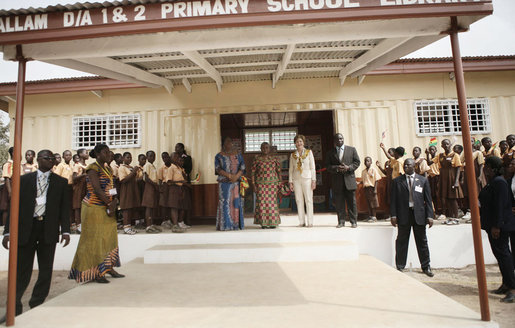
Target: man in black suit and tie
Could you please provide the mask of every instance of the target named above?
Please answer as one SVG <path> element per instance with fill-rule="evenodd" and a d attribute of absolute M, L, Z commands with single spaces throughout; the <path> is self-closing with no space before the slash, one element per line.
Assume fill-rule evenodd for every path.
<path fill-rule="evenodd" d="M 391 223 L 394 227 L 398 225 L 398 235 L 396 241 L 396 266 L 399 271 L 404 270 L 406 263 L 411 229 L 413 229 L 418 255 L 423 272 L 429 277 L 433 277 L 434 275 L 430 267 L 430 259 L 426 233 L 426 223 L 431 228 L 433 224 L 433 218 L 434 214 L 432 204 L 431 192 L 428 180 L 424 177 L 415 173 L 415 162 L 412 158 L 408 158 L 404 162 L 403 168 L 405 173 L 393 180 L 391 189 L 390 200 Z"/>
<path fill-rule="evenodd" d="M 22 306 L 21 299 L 31 279 L 34 257 L 37 252 L 39 274 L 29 304 L 31 308 L 35 307 L 43 303 L 49 292 L 51 281 L 56 244 L 59 240 L 59 235 L 62 235 L 61 241 L 66 247 L 70 241 L 70 223 L 69 219 L 70 201 L 67 186 L 67 180 L 51 172 L 56 158 L 50 150 L 41 150 L 37 156 L 37 160 L 39 167 L 37 171 L 21 176 L 20 185 L 19 230 L 19 237 L 17 263 L 16 308 L 16 315 L 22 314 Z M 7 250 L 9 247 L 9 219 L 5 227 L 2 244 Z"/>
<path fill-rule="evenodd" d="M 357 228 L 357 209 L 355 193 L 357 186 L 356 180 L 354 172 L 360 165 L 360 160 L 355 148 L 344 144 L 344 138 L 342 134 L 338 133 L 334 137 L 334 148 L 330 150 L 326 156 L 326 168 L 331 173 L 332 181 L 332 188 L 338 219 L 338 223 L 337 228 L 342 228 L 345 224 L 346 208 L 352 228 Z"/>

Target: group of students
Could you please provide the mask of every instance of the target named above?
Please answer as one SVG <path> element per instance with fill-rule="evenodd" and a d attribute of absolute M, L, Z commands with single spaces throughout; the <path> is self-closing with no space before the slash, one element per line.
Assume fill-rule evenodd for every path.
<path fill-rule="evenodd" d="M 162 232 L 163 228 L 170 229 L 174 232 L 184 232 L 191 227 L 185 223 L 189 221 L 191 210 L 191 193 L 190 176 L 192 168 L 192 159 L 186 152 L 183 144 L 178 142 L 173 153 L 164 152 L 160 155 L 164 164 L 158 169 L 154 164 L 156 157 L 155 151 L 150 150 L 143 154 L 138 154 L 138 161 L 136 165 L 132 165 L 132 156 L 131 152 L 115 153 L 111 152 L 112 158 L 110 165 L 117 191 L 115 196 L 118 200 L 118 214 L 120 226 L 125 234 L 133 235 L 137 233 L 139 228 L 144 229 L 148 233 L 157 233 Z M 86 178 L 86 170 L 89 157 L 88 150 L 81 148 L 74 154 L 69 150 L 65 150 L 62 154 L 62 158 L 59 153 L 54 154 L 55 160 L 54 173 L 67 179 L 72 208 L 70 218 L 72 233 L 81 234 L 81 210 L 82 202 L 87 193 Z M 5 224 L 9 209 L 11 190 L 11 180 L 13 172 L 13 147 L 8 150 L 11 157 L 3 166 L 4 187 L 0 192 L 0 225 Z M 21 166 L 21 174 L 29 173 L 37 170 L 38 166 L 34 163 L 35 151 L 27 150 L 25 154 L 25 162 Z M 162 221 L 161 225 L 156 224 L 157 220 Z"/>
<path fill-rule="evenodd" d="M 438 220 L 443 220 L 444 224 L 452 225 L 459 224 L 459 217 L 470 224 L 471 217 L 467 194 L 467 183 L 465 177 L 465 158 L 462 145 L 453 143 L 448 139 L 442 139 L 441 144 L 442 152 L 438 153 L 436 145 L 430 145 L 425 151 L 425 158 L 420 147 L 414 147 L 412 153 L 415 164 L 415 172 L 428 178 L 430 184 L 435 213 Z M 496 156 L 502 159 L 506 174 L 509 174 L 508 166 L 515 157 L 515 134 L 510 134 L 503 140 L 493 144 L 491 138 L 485 137 L 480 140 L 472 138 L 473 158 L 473 164 L 475 172 L 478 194 L 486 184 L 483 168 L 486 157 Z M 387 149 L 383 143 L 379 145 L 388 159 L 383 165 L 377 160 L 376 167 L 385 175 L 387 192 L 383 195 L 386 203 L 389 203 L 390 189 L 392 180 L 403 174 L 403 157 L 406 153 L 404 147 L 391 148 Z M 376 168 L 372 166 L 372 159 L 367 156 L 364 161 L 365 167 L 362 173 L 362 180 L 369 210 L 369 222 L 376 221 L 376 210 L 379 206 L 377 195 L 377 181 L 382 178 Z"/>

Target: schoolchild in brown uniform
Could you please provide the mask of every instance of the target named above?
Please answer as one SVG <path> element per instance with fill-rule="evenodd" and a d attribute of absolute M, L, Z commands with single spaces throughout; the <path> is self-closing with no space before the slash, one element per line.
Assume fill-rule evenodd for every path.
<path fill-rule="evenodd" d="M 35 153 L 35 151 L 31 150 L 27 150 L 25 154 L 25 157 L 26 161 L 22 166 L 22 170 L 21 175 L 37 171 L 38 167 L 37 163 L 34 163 Z"/>
<path fill-rule="evenodd" d="M 485 137 L 481 139 L 481 142 L 484 148 L 483 153 L 483 154 L 486 160 L 487 157 L 493 156 L 496 156 L 500 158 L 500 151 L 498 147 L 492 147 L 492 142 L 491 138 L 487 137 Z"/>
<path fill-rule="evenodd" d="M 504 171 L 504 175 L 505 179 L 509 179 L 510 177 L 510 164 L 513 159 L 515 159 L 515 134 L 511 134 L 506 137 L 506 139 L 507 149 L 503 155 L 502 156 Z"/>
<path fill-rule="evenodd" d="M 469 213 L 470 211 L 468 197 L 468 188 L 466 179 L 465 174 L 465 155 L 463 151 L 464 150 L 463 146 L 459 144 L 455 144 L 453 147 L 453 151 L 460 156 L 460 160 L 462 165 L 459 170 L 459 183 L 463 193 L 463 197 L 458 199 L 458 218 L 463 218 L 466 214 L 464 213 Z M 464 218 L 467 219 L 468 216 Z"/>
<path fill-rule="evenodd" d="M 426 155 L 426 159 L 429 165 L 428 178 L 431 190 L 431 194 L 433 202 L 434 207 L 434 211 L 435 217 L 439 220 L 445 219 L 445 215 L 443 214 L 442 209 L 440 198 L 438 193 L 440 173 L 439 168 L 437 163 L 437 146 L 430 146 L 425 151 Z"/>
<path fill-rule="evenodd" d="M 444 139 L 441 143 L 444 152 L 439 154 L 436 161 L 440 174 L 438 196 L 440 197 L 443 211 L 445 212 L 446 218 L 445 224 L 460 224 L 457 219 L 458 213 L 458 205 L 457 201 L 459 198 L 463 198 L 463 193 L 459 183 L 459 170 L 462 165 L 458 154 L 454 153 L 451 149 L 451 143 L 449 139 Z"/>
<path fill-rule="evenodd" d="M 500 142 L 499 140 L 499 145 L 500 155 L 502 159 L 506 153 L 507 152 L 509 148 L 508 144 L 506 140 L 502 140 Z"/>
<path fill-rule="evenodd" d="M 138 164 L 139 170 L 136 177 L 140 199 L 141 200 L 143 199 L 143 195 L 145 184 L 143 173 L 143 168 L 146 163 L 147 159 L 145 154 L 138 154 Z M 141 204 L 136 210 L 136 214 L 137 218 L 136 223 L 135 229 L 146 229 L 144 224 L 145 220 L 145 208 Z"/>
<path fill-rule="evenodd" d="M 175 152 L 177 152 L 182 159 L 183 161 L 183 168 L 186 174 L 188 183 L 191 183 L 192 161 L 192 157 L 186 153 L 185 147 L 183 143 L 177 143 L 175 146 Z M 191 210 L 187 210 L 185 213 L 185 222 L 188 226 L 191 222 Z M 189 196 L 191 200 L 191 189 L 188 189 L 187 192 L 190 192 L 190 194 Z"/>
<path fill-rule="evenodd" d="M 188 205 L 184 198 L 183 185 L 187 182 L 185 176 L 184 170 L 180 166 L 180 158 L 179 154 L 174 152 L 171 156 L 172 163 L 167 170 L 168 198 L 167 207 L 171 208 L 172 232 L 185 232 L 185 228 L 179 227 L 179 221 L 183 221 L 184 215 L 184 210 L 188 209 Z"/>
<path fill-rule="evenodd" d="M 6 224 L 9 208 L 10 210 L 10 203 L 12 187 L 11 182 L 13 171 L 13 147 L 8 148 L 8 153 L 10 154 L 10 158 L 7 162 L 3 164 L 2 171 L 2 176 L 4 179 L 4 188 L 1 189 L 0 194 L 0 208 L 1 214 L 0 221 L 0 225 Z"/>
<path fill-rule="evenodd" d="M 70 198 L 70 205 L 72 205 L 73 195 L 73 171 L 72 152 L 69 150 L 65 150 L 62 157 L 63 159 L 55 168 L 54 173 L 68 180 L 68 194 Z M 70 215 L 70 222 L 74 222 L 74 216 L 73 209 L 71 208 Z"/>
<path fill-rule="evenodd" d="M 415 162 L 415 173 L 425 177 L 427 178 L 428 173 L 430 170 L 430 168 L 426 159 L 422 157 L 421 156 L 421 148 L 417 146 L 413 148 L 412 152 L 413 158 Z"/>
<path fill-rule="evenodd" d="M 153 163 L 155 162 L 155 151 L 147 151 L 146 156 L 147 161 L 142 170 L 144 178 L 143 178 L 145 185 L 141 204 L 145 209 L 146 233 L 157 233 L 162 231 L 162 228 L 153 224 L 153 219 L 158 218 L 159 200 L 159 182 L 157 176 L 157 170 Z"/>
<path fill-rule="evenodd" d="M 361 183 L 363 183 L 364 191 L 366 197 L 369 213 L 369 217 L 367 222 L 377 222 L 376 214 L 376 210 L 379 206 L 377 195 L 377 181 L 381 179 L 380 175 L 376 168 L 372 167 L 372 161 L 371 157 L 367 156 L 364 160 L 365 168 L 362 172 L 362 179 Z"/>
<path fill-rule="evenodd" d="M 398 147 L 394 149 L 393 156 L 390 155 L 387 151 L 384 144 L 382 143 L 381 142 L 380 146 L 383 151 L 390 161 L 390 165 L 392 169 L 392 179 L 394 179 L 403 174 L 403 164 L 404 160 L 401 158 L 404 156 L 405 150 L 403 147 Z"/>
<path fill-rule="evenodd" d="M 53 172 L 55 173 L 56 170 L 58 165 L 62 162 L 62 158 L 60 154 L 58 153 L 54 153 L 55 160 L 54 164 L 54 168 L 53 166 L 52 171 Z"/>
<path fill-rule="evenodd" d="M 380 162 L 376 160 L 376 165 L 379 169 L 386 177 L 386 192 L 384 196 L 385 202 L 390 205 L 390 193 L 389 191 L 391 187 L 392 181 L 392 176 L 393 170 L 390 164 L 390 160 L 388 159 L 389 160 L 385 161 L 384 168 L 382 167 Z M 388 153 L 392 158 L 394 155 L 395 148 L 389 148 Z"/>
<path fill-rule="evenodd" d="M 123 155 L 123 162 L 118 171 L 120 182 L 120 209 L 122 210 L 123 220 L 123 229 L 125 234 L 133 235 L 138 232 L 131 227 L 131 220 L 135 218 L 137 209 L 141 206 L 141 202 L 137 182 L 137 173 L 141 170 L 139 166 L 132 167 L 130 164 L 132 161 L 132 156 L 130 152 L 125 152 Z"/>
<path fill-rule="evenodd" d="M 168 229 L 172 229 L 172 224 L 170 220 L 170 210 L 168 207 L 168 192 L 167 175 L 167 171 L 172 164 L 170 156 L 168 152 L 164 152 L 160 155 L 163 161 L 163 165 L 159 168 L 157 174 L 159 182 L 159 214 L 163 220 L 161 226 Z"/>
<path fill-rule="evenodd" d="M 72 177 L 73 187 L 73 196 L 72 203 L 74 215 L 74 222 L 71 226 L 71 231 L 75 232 L 80 234 L 81 230 L 81 211 L 82 201 L 85 196 L 87 192 L 86 181 L 86 161 L 89 157 L 88 151 L 82 148 L 77 151 L 77 155 L 79 156 L 79 160 L 73 167 L 73 173 Z"/>

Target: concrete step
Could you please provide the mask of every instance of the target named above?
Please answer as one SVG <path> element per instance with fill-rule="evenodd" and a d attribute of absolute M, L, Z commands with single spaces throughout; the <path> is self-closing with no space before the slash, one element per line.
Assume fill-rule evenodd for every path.
<path fill-rule="evenodd" d="M 145 251 L 144 256 L 144 264 L 193 263 L 238 263 L 261 262 L 312 262 L 357 260 L 359 256 L 359 252 L 356 243 L 349 241 L 317 241 L 315 242 L 295 242 L 228 244 L 204 244 L 182 245 L 157 245 Z"/>
<path fill-rule="evenodd" d="M 314 222 L 313 222 L 315 226 L 332 226 L 330 227 L 337 226 L 338 222 L 336 214 L 316 214 L 314 217 Z M 290 227 L 299 225 L 298 215 L 294 214 L 281 214 L 281 222 L 280 226 L 286 226 Z M 254 217 L 246 217 L 244 220 L 246 226 L 254 226 Z M 348 221 L 346 225 L 351 225 Z"/>

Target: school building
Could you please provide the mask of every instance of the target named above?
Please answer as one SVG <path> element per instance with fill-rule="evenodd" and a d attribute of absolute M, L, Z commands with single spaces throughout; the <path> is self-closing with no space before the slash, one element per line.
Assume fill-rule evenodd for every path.
<path fill-rule="evenodd" d="M 99 77 L 35 81 L 26 83 L 22 150 L 47 148 L 57 152 L 93 147 L 98 142 L 107 143 L 114 152 L 130 151 L 134 156 L 152 149 L 157 153 L 173 151 L 176 142 L 182 142 L 193 159 L 194 199 L 193 215 L 198 218 L 212 218 L 216 215 L 217 193 L 214 158 L 221 149 L 221 136 L 231 136 L 242 151 L 248 170 L 262 142 L 269 141 L 285 164 L 283 172 L 286 179 L 288 154 L 294 150 L 293 136 L 304 134 L 321 170 L 334 133 L 343 133 L 346 144 L 355 146 L 361 159 L 368 156 L 383 163 L 386 159 L 378 145 L 383 141 L 387 147 L 404 146 L 409 154 L 414 146 L 427 147 L 431 137 L 456 139 L 461 144 L 461 131 L 452 58 L 397 59 L 446 36 L 451 29 L 465 31 L 474 22 L 491 13 L 491 0 L 433 3 L 421 1 L 356 0 L 336 1 L 141 1 L 137 4 L 120 5 L 116 3 L 79 4 L 27 10 L 0 11 L 0 39 L 5 59 L 25 58 L 38 60 L 95 74 Z M 515 56 L 463 58 L 471 132 L 477 138 L 489 135 L 495 142 L 514 132 L 515 112 Z M 318 177 L 315 201 L 317 210 L 326 211 L 331 209 L 329 175 L 322 171 Z M 13 123 L 16 110 L 15 83 L 1 83 L 1 110 L 8 111 Z M 360 197 L 359 208 L 366 210 L 365 200 Z M 245 207 L 252 208 L 250 197 Z M 284 203 L 285 211 L 293 205 Z M 356 173 L 361 176 L 362 165 Z"/>

